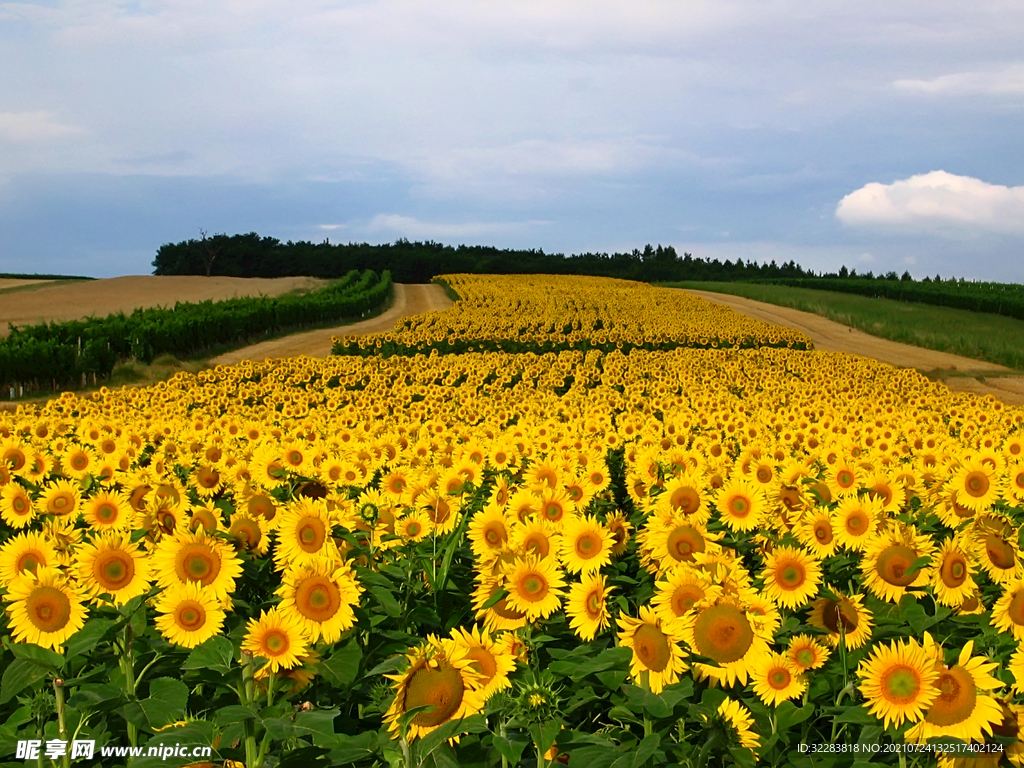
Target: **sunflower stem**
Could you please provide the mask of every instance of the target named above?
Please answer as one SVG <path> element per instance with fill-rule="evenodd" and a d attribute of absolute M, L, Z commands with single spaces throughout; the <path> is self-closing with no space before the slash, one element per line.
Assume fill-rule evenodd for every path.
<path fill-rule="evenodd" d="M 53 680 L 53 686 L 55 694 L 57 715 L 58 719 L 58 734 L 60 739 L 64 741 L 68 741 L 68 733 L 66 721 L 65 694 L 64 681 L 61 677 Z M 66 749 L 61 761 L 64 768 L 69 768 L 70 764 L 70 759 L 68 751 Z"/>
<path fill-rule="evenodd" d="M 503 739 L 507 739 L 507 732 L 506 721 L 503 716 L 499 716 L 499 734 Z M 501 759 L 502 768 L 508 768 L 508 759 L 503 753 Z"/>
<path fill-rule="evenodd" d="M 251 707 L 255 701 L 255 692 L 253 658 L 251 653 L 243 650 L 242 657 L 243 699 L 241 703 L 245 706 Z M 245 741 L 246 768 L 259 768 L 259 757 L 257 751 L 254 720 L 246 719 L 244 723 Z"/>
<path fill-rule="evenodd" d="M 125 680 L 126 694 L 130 700 L 136 697 L 137 683 L 134 671 L 133 640 L 133 634 L 130 620 L 125 624 L 122 648 L 121 665 Z M 128 721 L 127 730 L 129 744 L 133 747 L 138 746 L 138 727 L 134 724 Z"/>

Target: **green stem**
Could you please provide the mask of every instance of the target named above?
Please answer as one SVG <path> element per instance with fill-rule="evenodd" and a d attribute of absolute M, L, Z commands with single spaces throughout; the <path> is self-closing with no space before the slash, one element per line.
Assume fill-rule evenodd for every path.
<path fill-rule="evenodd" d="M 126 693 L 130 701 L 135 699 L 137 691 L 137 682 L 134 669 L 133 636 L 130 619 L 125 625 L 122 645 L 121 666 L 125 679 Z M 138 726 L 128 721 L 127 729 L 129 744 L 133 747 L 138 746 Z"/>
<path fill-rule="evenodd" d="M 503 739 L 507 739 L 507 731 L 505 718 L 503 716 L 499 716 L 499 734 Z M 503 754 L 501 760 L 502 768 L 508 768 L 508 758 Z"/>
<path fill-rule="evenodd" d="M 58 734 L 60 739 L 66 742 L 69 741 L 66 720 L 65 695 L 64 680 L 61 678 L 57 678 L 53 681 L 53 685 L 56 701 L 56 706 L 58 721 Z M 65 768 L 69 768 L 70 764 L 70 756 L 66 749 L 62 759 L 62 764 Z"/>
<path fill-rule="evenodd" d="M 252 707 L 255 699 L 254 666 L 252 654 L 242 650 L 243 701 L 241 703 L 245 706 Z M 246 768 L 259 768 L 260 763 L 257 749 L 255 733 L 255 725 L 253 719 L 246 719 L 244 723 L 245 741 Z"/>

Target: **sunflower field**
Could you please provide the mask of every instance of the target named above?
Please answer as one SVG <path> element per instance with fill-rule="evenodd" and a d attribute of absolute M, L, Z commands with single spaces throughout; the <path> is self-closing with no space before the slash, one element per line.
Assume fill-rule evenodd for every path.
<path fill-rule="evenodd" d="M 1024 568 L 1020 524 L 1024 508 L 1024 409 L 949 390 L 914 372 L 839 353 L 815 352 L 799 333 L 747 319 L 684 294 L 622 281 L 588 278 L 445 276 L 463 299 L 449 311 L 408 318 L 390 334 L 337 340 L 338 355 L 223 366 L 146 387 L 73 394 L 0 416 L 0 764 L 20 765 L 14 745 L 28 739 L 142 747 L 130 765 L 265 767 L 638 766 L 1020 765 L 1024 705 Z M 209 745 L 208 762 L 148 756 L 147 748 L 170 745 Z M 41 756 L 39 765 L 83 763 Z"/>

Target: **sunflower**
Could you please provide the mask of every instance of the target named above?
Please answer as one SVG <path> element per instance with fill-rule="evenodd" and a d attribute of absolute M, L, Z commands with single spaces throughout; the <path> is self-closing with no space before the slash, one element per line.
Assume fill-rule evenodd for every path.
<path fill-rule="evenodd" d="M 802 606 L 816 594 L 821 581 L 821 571 L 820 564 L 803 550 L 787 546 L 776 547 L 767 557 L 765 567 L 761 573 L 765 594 L 781 606 L 792 609 Z"/>
<path fill-rule="evenodd" d="M 1002 631 L 1011 633 L 1016 640 L 1024 640 L 1024 580 L 1018 580 L 1007 584 L 1003 585 L 1003 593 L 993 606 L 991 614 L 991 624 Z"/>
<path fill-rule="evenodd" d="M 721 548 L 717 541 L 721 538 L 721 534 L 712 534 L 702 527 L 697 527 L 681 522 L 651 518 L 641 543 L 647 543 L 651 551 L 651 556 L 659 573 L 668 571 L 683 564 L 692 563 L 702 554 L 719 552 Z"/>
<path fill-rule="evenodd" d="M 559 536 L 551 525 L 544 520 L 539 518 L 513 526 L 511 534 L 511 541 L 512 549 L 524 556 L 533 555 L 542 559 L 555 558 L 559 548 Z"/>
<path fill-rule="evenodd" d="M 759 527 L 767 510 L 767 502 L 764 492 L 754 484 L 745 480 L 735 479 L 729 481 L 715 493 L 714 498 L 722 522 L 734 531 L 744 532 L 753 530 Z"/>
<path fill-rule="evenodd" d="M 974 555 L 972 551 L 963 547 L 957 539 L 951 538 L 943 542 L 939 552 L 935 557 L 935 566 L 932 572 L 931 584 L 938 602 L 949 607 L 960 607 L 967 598 L 977 594 L 978 587 L 973 577 Z"/>
<path fill-rule="evenodd" d="M 944 487 L 945 491 L 953 493 L 956 501 L 963 506 L 976 512 L 984 512 L 993 506 L 1002 493 L 1001 482 L 993 468 L 980 461 L 967 461 L 962 464 Z"/>
<path fill-rule="evenodd" d="M 515 670 L 516 659 L 514 654 L 510 652 L 508 644 L 491 635 L 477 626 L 469 630 L 458 628 L 452 629 L 451 638 L 459 649 L 470 659 L 470 668 L 479 674 L 480 678 L 478 682 L 480 695 L 485 702 L 495 694 L 512 686 L 508 676 Z"/>
<path fill-rule="evenodd" d="M 794 527 L 794 532 L 799 541 L 818 559 L 822 560 L 834 554 L 838 543 L 833 526 L 833 519 L 827 510 L 819 508 L 805 513 L 804 518 Z"/>
<path fill-rule="evenodd" d="M 752 729 L 755 720 L 749 710 L 737 701 L 727 697 L 719 706 L 716 711 L 718 715 L 733 734 L 743 749 L 756 750 L 760 745 L 759 737 Z M 707 720 L 706 716 L 701 717 Z"/>
<path fill-rule="evenodd" d="M 358 605 L 362 588 L 348 564 L 338 565 L 325 561 L 313 561 L 286 571 L 276 593 L 282 597 L 280 605 L 281 611 L 297 617 L 311 642 L 336 643 L 343 632 L 353 626 L 355 619 L 353 608 Z"/>
<path fill-rule="evenodd" d="M 496 506 L 489 506 L 473 514 L 469 524 L 467 534 L 472 549 L 477 558 L 488 559 L 501 552 L 508 544 L 510 523 L 502 509 Z"/>
<path fill-rule="evenodd" d="M 1004 584 L 1019 579 L 1024 573 L 1021 564 L 1020 550 L 1018 545 L 1019 535 L 1018 528 L 1011 520 L 1000 515 L 989 514 L 976 518 L 968 532 L 968 539 L 974 550 L 978 563 L 994 582 Z"/>
<path fill-rule="evenodd" d="M 18 529 L 28 526 L 36 516 L 35 504 L 25 488 L 12 481 L 0 487 L 0 519 L 10 527 Z"/>
<path fill-rule="evenodd" d="M 450 496 L 430 490 L 417 499 L 421 509 L 428 515 L 437 533 L 443 535 L 449 533 L 456 528 L 460 520 L 461 496 Z"/>
<path fill-rule="evenodd" d="M 189 512 L 185 527 L 190 531 L 195 531 L 201 528 L 208 534 L 214 534 L 223 530 L 223 523 L 220 510 L 214 506 L 193 507 Z"/>
<path fill-rule="evenodd" d="M 571 584 L 566 605 L 566 614 L 570 621 L 570 626 L 581 640 L 588 642 L 609 625 L 609 614 L 607 608 L 607 596 L 613 588 L 607 586 L 603 575 L 594 573 L 584 576 L 580 582 Z"/>
<path fill-rule="evenodd" d="M 211 498 L 224 488 L 225 482 L 224 474 L 215 467 L 209 465 L 203 464 L 196 467 L 191 474 L 190 481 L 190 485 L 201 498 Z"/>
<path fill-rule="evenodd" d="M 590 574 L 611 562 L 612 537 L 606 528 L 592 516 L 571 515 L 566 520 L 563 527 L 560 543 L 561 561 L 568 572 L 575 574 L 582 572 Z"/>
<path fill-rule="evenodd" d="M 16 642 L 31 643 L 58 651 L 66 640 L 84 625 L 87 614 L 80 590 L 56 568 L 40 566 L 33 571 L 22 574 L 8 584 L 6 598 L 11 632 Z"/>
<path fill-rule="evenodd" d="M 260 557 L 266 554 L 270 544 L 268 524 L 259 519 L 255 519 L 243 514 L 236 514 L 232 515 L 226 534 L 234 540 L 236 550 L 249 552 L 256 556 Z"/>
<path fill-rule="evenodd" d="M 853 457 L 843 457 L 838 459 L 828 467 L 824 481 L 826 486 L 833 498 L 843 498 L 857 494 L 861 479 L 861 471 Z"/>
<path fill-rule="evenodd" d="M 155 606 L 157 612 L 155 626 L 167 641 L 191 649 L 220 633 L 226 616 L 221 601 L 211 589 L 203 586 L 198 582 L 190 581 L 173 585 L 160 593 L 156 599 Z"/>
<path fill-rule="evenodd" d="M 301 665 L 301 657 L 307 654 L 309 641 L 299 616 L 284 611 L 278 605 L 268 611 L 262 611 L 259 619 L 250 618 L 246 626 L 246 634 L 241 645 L 242 652 L 247 651 L 255 657 L 264 659 L 271 672 L 290 669 Z"/>
<path fill-rule="evenodd" d="M 865 644 L 871 637 L 873 616 L 869 609 L 863 606 L 863 596 L 859 594 L 847 596 L 838 593 L 837 598 L 820 598 L 814 601 L 807 621 L 809 625 L 828 632 L 828 640 L 834 648 L 845 640 L 846 649 L 853 650 Z"/>
<path fill-rule="evenodd" d="M 339 560 L 337 549 L 331 534 L 335 519 L 324 500 L 318 499 L 302 498 L 289 504 L 281 515 L 277 528 L 277 541 L 274 556 L 278 569 L 282 570 L 286 567 L 294 567 L 321 558 L 333 561 Z"/>
<path fill-rule="evenodd" d="M 499 599 L 487 608 L 482 607 L 492 601 L 494 597 L 506 588 L 505 578 L 501 576 L 487 578 L 481 578 L 474 592 L 473 599 L 473 605 L 476 610 L 476 618 L 483 620 L 486 627 L 493 632 L 518 629 L 526 625 L 527 621 L 526 614 L 516 610 L 509 604 L 507 595 Z"/>
<path fill-rule="evenodd" d="M 891 725 L 898 727 L 905 721 L 918 723 L 941 693 L 938 687 L 939 672 L 934 661 L 922 646 L 913 641 L 905 642 L 899 641 L 889 645 L 877 644 L 873 649 L 871 656 L 861 661 L 857 673 L 861 680 L 860 690 L 872 715 L 882 720 L 886 729 Z"/>
<path fill-rule="evenodd" d="M 786 655 L 793 666 L 798 672 L 804 672 L 822 667 L 830 655 L 830 651 L 813 636 L 808 634 L 794 635 L 790 640 Z"/>
<path fill-rule="evenodd" d="M 383 720 L 389 724 L 389 731 L 398 735 L 402 717 L 406 712 L 425 706 L 433 708 L 420 711 L 408 721 L 408 738 L 412 739 L 425 736 L 448 721 L 463 719 L 482 710 L 484 699 L 481 692 L 481 676 L 473 667 L 474 661 L 465 650 L 452 640 L 442 641 L 433 636 L 406 656 L 409 666 L 403 673 L 385 676 L 395 682 L 395 697 Z"/>
<path fill-rule="evenodd" d="M 612 557 L 620 557 L 627 552 L 629 544 L 630 533 L 632 526 L 622 511 L 617 511 L 608 516 L 605 521 L 605 526 L 612 537 L 612 544 L 611 551 Z"/>
<path fill-rule="evenodd" d="M 633 679 L 641 684 L 645 679 L 651 692 L 659 694 L 665 686 L 677 682 L 681 673 L 685 671 L 684 653 L 679 644 L 681 638 L 672 625 L 663 623 L 656 613 L 647 606 L 640 606 L 640 619 L 635 619 L 621 612 L 616 619 L 619 627 L 618 640 L 619 646 L 630 648 L 633 652 L 630 672 Z"/>
<path fill-rule="evenodd" d="M 901 523 L 892 530 L 872 538 L 867 545 L 860 563 L 860 568 L 865 585 L 874 594 L 883 600 L 898 603 L 909 588 L 926 584 L 931 580 L 932 567 L 928 564 L 914 566 L 919 561 L 926 558 L 934 563 L 935 545 L 928 536 L 918 534 L 915 528 Z"/>
<path fill-rule="evenodd" d="M 508 605 L 513 609 L 522 613 L 531 621 L 541 618 L 546 618 L 561 608 L 562 589 L 565 582 L 553 559 L 541 559 L 534 556 L 518 557 L 506 570 L 508 597 Z"/>
<path fill-rule="evenodd" d="M 862 496 L 845 496 L 832 514 L 832 528 L 838 544 L 852 551 L 863 551 L 869 539 L 878 532 L 885 517 L 881 500 L 866 495 Z"/>
<path fill-rule="evenodd" d="M 788 657 L 774 652 L 765 656 L 754 665 L 750 676 L 754 691 L 765 705 L 776 706 L 783 701 L 801 697 L 807 688 L 807 682 L 800 670 L 796 669 Z"/>
<path fill-rule="evenodd" d="M 685 474 L 671 479 L 666 483 L 664 491 L 656 498 L 655 503 L 656 510 L 666 515 L 678 515 L 685 519 L 691 524 L 705 525 L 710 517 L 710 512 L 704 492 L 705 481 L 702 477 L 692 474 Z"/>
<path fill-rule="evenodd" d="M 76 485 L 65 479 L 58 479 L 46 485 L 40 503 L 41 509 L 44 513 L 56 516 L 69 516 L 73 517 L 77 514 L 79 507 L 79 491 Z"/>
<path fill-rule="evenodd" d="M 110 595 L 115 605 L 121 605 L 133 598 L 146 592 L 150 584 L 151 560 L 132 542 L 130 533 L 123 531 L 111 531 L 96 536 L 90 543 L 82 545 L 76 552 L 76 571 L 78 580 L 94 599 L 104 594 Z"/>
<path fill-rule="evenodd" d="M 423 540 L 432 532 L 432 524 L 426 514 L 418 510 L 409 510 L 396 521 L 395 528 L 396 534 L 402 537 L 405 541 L 416 542 Z"/>
<path fill-rule="evenodd" d="M 713 585 L 707 574 L 695 568 L 683 566 L 669 571 L 666 577 L 655 584 L 656 592 L 651 604 L 662 620 L 666 623 L 681 619 L 697 604 L 719 594 L 721 590 Z"/>
<path fill-rule="evenodd" d="M 90 447 L 78 445 L 70 445 L 60 457 L 60 465 L 67 476 L 76 480 L 81 480 L 89 474 L 98 462 L 97 454 Z"/>
<path fill-rule="evenodd" d="M 708 678 L 715 684 L 731 685 L 738 681 L 742 684 L 746 684 L 750 671 L 769 651 L 770 638 L 759 619 L 751 615 L 741 597 L 721 596 L 698 604 L 680 623 L 682 637 L 693 652 L 712 660 L 716 666 L 700 663 L 695 665 L 696 676 L 700 679 Z"/>
<path fill-rule="evenodd" d="M 553 526 L 557 531 L 561 531 L 566 519 L 575 513 L 576 507 L 571 498 L 560 488 L 544 489 L 541 493 L 539 516 Z"/>
<path fill-rule="evenodd" d="M 197 582 L 210 589 L 219 599 L 226 599 L 234 590 L 235 580 L 242 574 L 242 565 L 236 554 L 220 539 L 209 535 L 201 529 L 194 532 L 182 531 L 162 539 L 153 552 L 152 559 L 158 585 L 168 587 L 189 582 Z"/>
<path fill-rule="evenodd" d="M 91 527 L 97 530 L 119 529 L 126 530 L 133 527 L 135 520 L 135 514 L 125 495 L 120 492 L 103 490 L 85 502 L 83 509 L 83 519 Z"/>
<path fill-rule="evenodd" d="M 992 676 L 991 672 L 999 668 L 999 664 L 990 662 L 984 656 L 972 657 L 975 641 L 969 640 L 961 651 L 955 665 L 948 667 L 942 664 L 941 655 L 935 664 L 940 674 L 935 684 L 939 692 L 937 697 L 926 712 L 923 720 L 908 731 L 905 738 L 910 742 L 924 742 L 931 738 L 950 737 L 964 741 L 983 741 L 986 734 L 992 735 L 994 728 L 1002 724 L 1003 712 L 999 702 L 986 692 L 1002 687 L 1003 683 Z"/>
<path fill-rule="evenodd" d="M 22 575 L 34 572 L 41 567 L 55 568 L 61 562 L 57 551 L 49 538 L 37 531 L 25 531 L 11 538 L 0 547 L 0 585 L 5 585 Z"/>

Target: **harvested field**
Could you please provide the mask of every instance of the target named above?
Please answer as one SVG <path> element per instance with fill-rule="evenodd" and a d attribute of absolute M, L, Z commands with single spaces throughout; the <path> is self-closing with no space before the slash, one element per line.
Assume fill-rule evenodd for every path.
<path fill-rule="evenodd" d="M 1024 404 L 1024 381 L 1006 367 L 983 361 L 882 339 L 815 314 L 733 295 L 691 289 L 690 292 L 711 301 L 728 306 L 745 315 L 799 330 L 811 338 L 816 349 L 824 351 L 840 351 L 874 359 L 899 367 L 912 367 L 942 382 L 955 391 L 965 391 L 983 395 L 991 395 L 1009 404 Z M 970 376 L 959 375 L 966 371 Z"/>
<path fill-rule="evenodd" d="M 0 291 L 2 291 L 13 288 L 20 288 L 26 286 L 49 282 L 54 282 L 50 280 L 38 279 L 16 279 L 0 278 Z"/>
<path fill-rule="evenodd" d="M 240 278 L 217 276 L 125 276 L 113 278 L 56 285 L 45 290 L 10 293 L 0 297 L 0 335 L 7 335 L 8 322 L 18 326 L 53 321 L 65 321 L 105 315 L 122 311 L 127 313 L 139 307 L 172 306 L 177 302 L 194 302 L 260 295 L 275 296 L 298 290 L 307 291 L 322 287 L 328 281 L 307 277 L 263 278 Z M 27 285 L 30 281 L 12 281 L 3 281 Z"/>
<path fill-rule="evenodd" d="M 406 316 L 447 309 L 453 303 L 438 284 L 400 284 L 396 283 L 392 305 L 383 313 L 370 319 L 343 326 L 303 332 L 258 343 L 242 349 L 226 353 L 210 360 L 211 365 L 232 365 L 244 360 L 261 361 L 265 359 L 304 356 L 324 358 L 331 354 L 332 346 L 331 337 L 339 334 L 359 335 L 391 331 L 397 320 Z"/>

